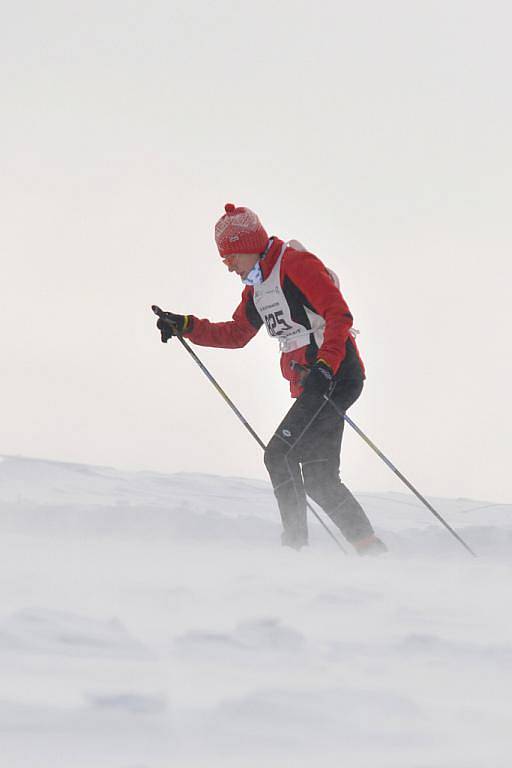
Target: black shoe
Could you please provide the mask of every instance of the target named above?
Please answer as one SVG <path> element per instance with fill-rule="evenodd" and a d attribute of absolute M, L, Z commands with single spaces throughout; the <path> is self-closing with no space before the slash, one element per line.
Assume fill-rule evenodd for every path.
<path fill-rule="evenodd" d="M 285 531 L 281 535 L 281 542 L 282 546 L 289 547 L 294 549 L 298 551 L 304 546 L 308 546 L 308 542 L 307 537 L 302 536 L 295 534 L 295 535 Z"/>

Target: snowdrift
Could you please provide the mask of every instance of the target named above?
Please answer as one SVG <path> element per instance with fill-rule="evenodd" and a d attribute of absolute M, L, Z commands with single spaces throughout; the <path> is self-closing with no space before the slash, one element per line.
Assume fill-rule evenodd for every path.
<path fill-rule="evenodd" d="M 279 547 L 277 512 L 269 485 L 241 478 L 133 472 L 4 456 L 0 466 L 0 762 L 13 768 L 207 768 L 272 768 L 346 765 L 355 768 L 509 768 L 511 751 L 510 692 L 512 681 L 512 627 L 509 619 L 512 506 L 465 499 L 433 499 L 434 505 L 480 554 L 474 560 L 410 495 L 357 493 L 391 552 L 378 559 L 343 557 L 315 521 L 311 523 L 312 547 L 299 553 Z"/>

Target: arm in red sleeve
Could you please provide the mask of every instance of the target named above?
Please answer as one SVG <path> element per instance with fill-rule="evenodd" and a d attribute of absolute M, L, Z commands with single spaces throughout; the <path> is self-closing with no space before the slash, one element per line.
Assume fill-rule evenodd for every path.
<path fill-rule="evenodd" d="M 317 359 L 323 359 L 336 374 L 345 356 L 346 343 L 353 321 L 349 308 L 339 290 L 336 286 L 324 264 L 313 254 L 306 252 L 289 251 L 283 260 L 284 273 L 301 292 L 305 300 L 305 305 L 325 320 L 324 340 L 317 354 Z"/>
<path fill-rule="evenodd" d="M 206 319 L 200 319 L 194 316 L 189 316 L 191 328 L 185 334 L 187 339 L 198 345 L 222 348 L 243 348 L 257 332 L 262 325 L 262 321 L 255 308 L 252 297 L 252 290 L 246 287 L 242 294 L 242 299 L 232 316 L 232 320 L 224 322 L 212 322 Z"/>

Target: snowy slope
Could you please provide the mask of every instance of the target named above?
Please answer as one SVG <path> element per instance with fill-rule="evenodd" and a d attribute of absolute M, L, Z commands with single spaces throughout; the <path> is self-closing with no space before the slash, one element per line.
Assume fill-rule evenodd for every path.
<path fill-rule="evenodd" d="M 122 472 L 112 469 L 6 457 L 0 463 L 0 763 L 11 768 L 158 768 L 200 766 L 330 766 L 414 768 L 504 768 L 511 764 L 510 693 L 512 681 L 512 630 L 508 608 L 511 596 L 512 506 L 467 500 L 434 500 L 437 507 L 480 554 L 475 561 L 411 497 L 404 494 L 357 494 L 393 552 L 375 561 L 340 555 L 317 524 L 312 524 L 312 547 L 301 554 L 279 548 L 275 503 L 268 484 L 236 478 Z"/>
<path fill-rule="evenodd" d="M 2 507 L 0 527 L 6 530 L 16 530 L 23 524 L 34 533 L 52 530 L 68 534 L 90 532 L 125 536 L 130 535 L 161 536 L 210 541 L 232 539 L 243 541 L 248 546 L 277 541 L 279 534 L 278 512 L 270 485 L 262 481 L 194 474 L 167 475 L 153 472 L 123 472 L 112 468 L 3 456 L 0 462 L 0 503 Z M 359 498 L 379 532 L 390 544 L 395 554 L 409 552 L 417 556 L 434 553 L 450 555 L 460 547 L 429 512 L 413 495 L 405 493 L 358 493 Z M 434 499 L 430 502 L 481 554 L 508 555 L 512 552 L 512 505 L 462 499 Z M 311 527 L 313 543 L 318 546 L 330 546 L 330 542 L 313 518 Z"/>

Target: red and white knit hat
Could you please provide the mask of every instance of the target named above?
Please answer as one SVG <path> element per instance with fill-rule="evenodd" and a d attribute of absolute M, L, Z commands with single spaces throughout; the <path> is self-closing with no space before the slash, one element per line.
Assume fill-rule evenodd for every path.
<path fill-rule="evenodd" d="M 215 240 L 220 254 L 223 258 L 231 254 L 237 253 L 250 254 L 262 253 L 265 249 L 269 238 L 258 217 L 253 211 L 244 207 L 236 207 L 229 202 L 225 207 L 225 213 L 217 222 L 215 228 Z"/>

